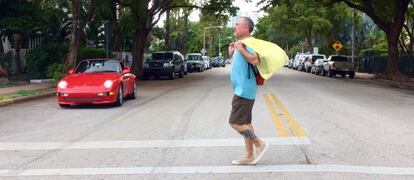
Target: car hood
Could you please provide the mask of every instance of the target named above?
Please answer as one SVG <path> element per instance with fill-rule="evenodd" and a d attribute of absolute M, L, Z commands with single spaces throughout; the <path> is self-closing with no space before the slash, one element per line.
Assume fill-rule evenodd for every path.
<path fill-rule="evenodd" d="M 199 63 L 200 64 L 204 62 L 202 61 L 188 61 L 185 63 Z"/>
<path fill-rule="evenodd" d="M 67 81 L 68 85 L 68 88 L 72 87 L 85 86 L 103 86 L 104 82 L 107 80 L 117 81 L 119 78 L 120 74 L 112 73 L 81 73 L 77 74 L 73 74 L 66 77 L 63 80 Z"/>
<path fill-rule="evenodd" d="M 168 59 L 162 60 L 152 59 L 154 60 L 147 60 L 147 63 L 153 63 L 151 62 L 162 63 L 167 63 L 171 61 L 173 61 Z"/>

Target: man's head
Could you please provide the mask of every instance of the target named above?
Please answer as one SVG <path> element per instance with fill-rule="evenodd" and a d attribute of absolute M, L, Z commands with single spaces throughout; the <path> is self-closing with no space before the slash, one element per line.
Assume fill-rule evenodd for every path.
<path fill-rule="evenodd" d="M 237 21 L 234 27 L 233 26 L 233 31 L 236 37 L 240 39 L 241 38 L 249 37 L 254 28 L 254 24 L 252 20 L 248 17 L 243 17 L 242 15 Z"/>

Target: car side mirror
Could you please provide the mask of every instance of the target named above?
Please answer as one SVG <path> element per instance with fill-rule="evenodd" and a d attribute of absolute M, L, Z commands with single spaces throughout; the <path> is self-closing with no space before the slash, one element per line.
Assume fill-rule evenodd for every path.
<path fill-rule="evenodd" d="M 131 71 L 130 67 L 128 66 L 124 66 L 124 68 L 122 72 L 125 74 L 126 73 L 130 73 Z"/>
<path fill-rule="evenodd" d="M 71 70 L 68 70 L 67 74 L 69 75 L 74 73 L 74 69 L 69 69 Z"/>

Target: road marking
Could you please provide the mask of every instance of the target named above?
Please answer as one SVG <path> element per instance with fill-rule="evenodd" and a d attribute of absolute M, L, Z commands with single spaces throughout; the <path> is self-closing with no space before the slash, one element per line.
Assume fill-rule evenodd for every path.
<path fill-rule="evenodd" d="M 50 143 L 46 142 L 32 143 L 0 143 L 0 150 L 41 150 L 64 149 L 112 149 L 135 148 L 166 148 L 189 147 L 221 147 L 240 146 L 244 146 L 244 142 L 242 138 L 231 138 L 227 139 L 200 139 L 178 140 L 147 140 L 125 141 L 96 141 L 74 142 L 58 142 Z M 306 145 L 310 144 L 309 138 L 304 137 L 268 137 L 263 139 L 271 145 Z"/>
<path fill-rule="evenodd" d="M 73 168 L 51 169 L 37 169 L 15 170 L 0 170 L 0 177 L 34 176 L 64 176 L 95 175 L 123 175 L 146 174 L 209 174 L 232 173 L 271 173 L 275 172 L 284 173 L 349 173 L 368 174 L 391 175 L 414 175 L 414 167 L 395 167 L 373 166 L 361 166 L 339 165 L 325 164 L 327 165 L 269 165 L 247 166 L 175 166 L 167 167 L 159 166 L 137 167 L 123 167 L 101 168 Z"/>
<path fill-rule="evenodd" d="M 281 137 L 285 137 L 289 136 L 289 132 L 288 131 L 282 122 L 282 121 L 275 110 L 275 106 L 274 105 L 271 101 L 270 97 L 266 95 L 263 95 L 265 102 L 271 114 L 272 119 L 276 127 L 277 131 L 277 132 Z"/>
<path fill-rule="evenodd" d="M 294 135 L 298 137 L 304 137 L 305 135 L 304 131 L 300 126 L 293 118 L 289 112 L 288 112 L 286 107 L 283 104 L 277 97 L 275 94 L 271 93 L 271 95 L 270 95 L 273 101 L 278 107 L 281 111 L 287 122 L 292 129 L 291 129 Z"/>

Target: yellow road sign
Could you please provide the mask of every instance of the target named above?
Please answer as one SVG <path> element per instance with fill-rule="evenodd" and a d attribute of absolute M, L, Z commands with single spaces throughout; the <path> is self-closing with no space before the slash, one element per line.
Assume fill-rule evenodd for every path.
<path fill-rule="evenodd" d="M 337 41 L 333 43 L 332 46 L 337 52 L 344 46 L 338 41 Z"/>

